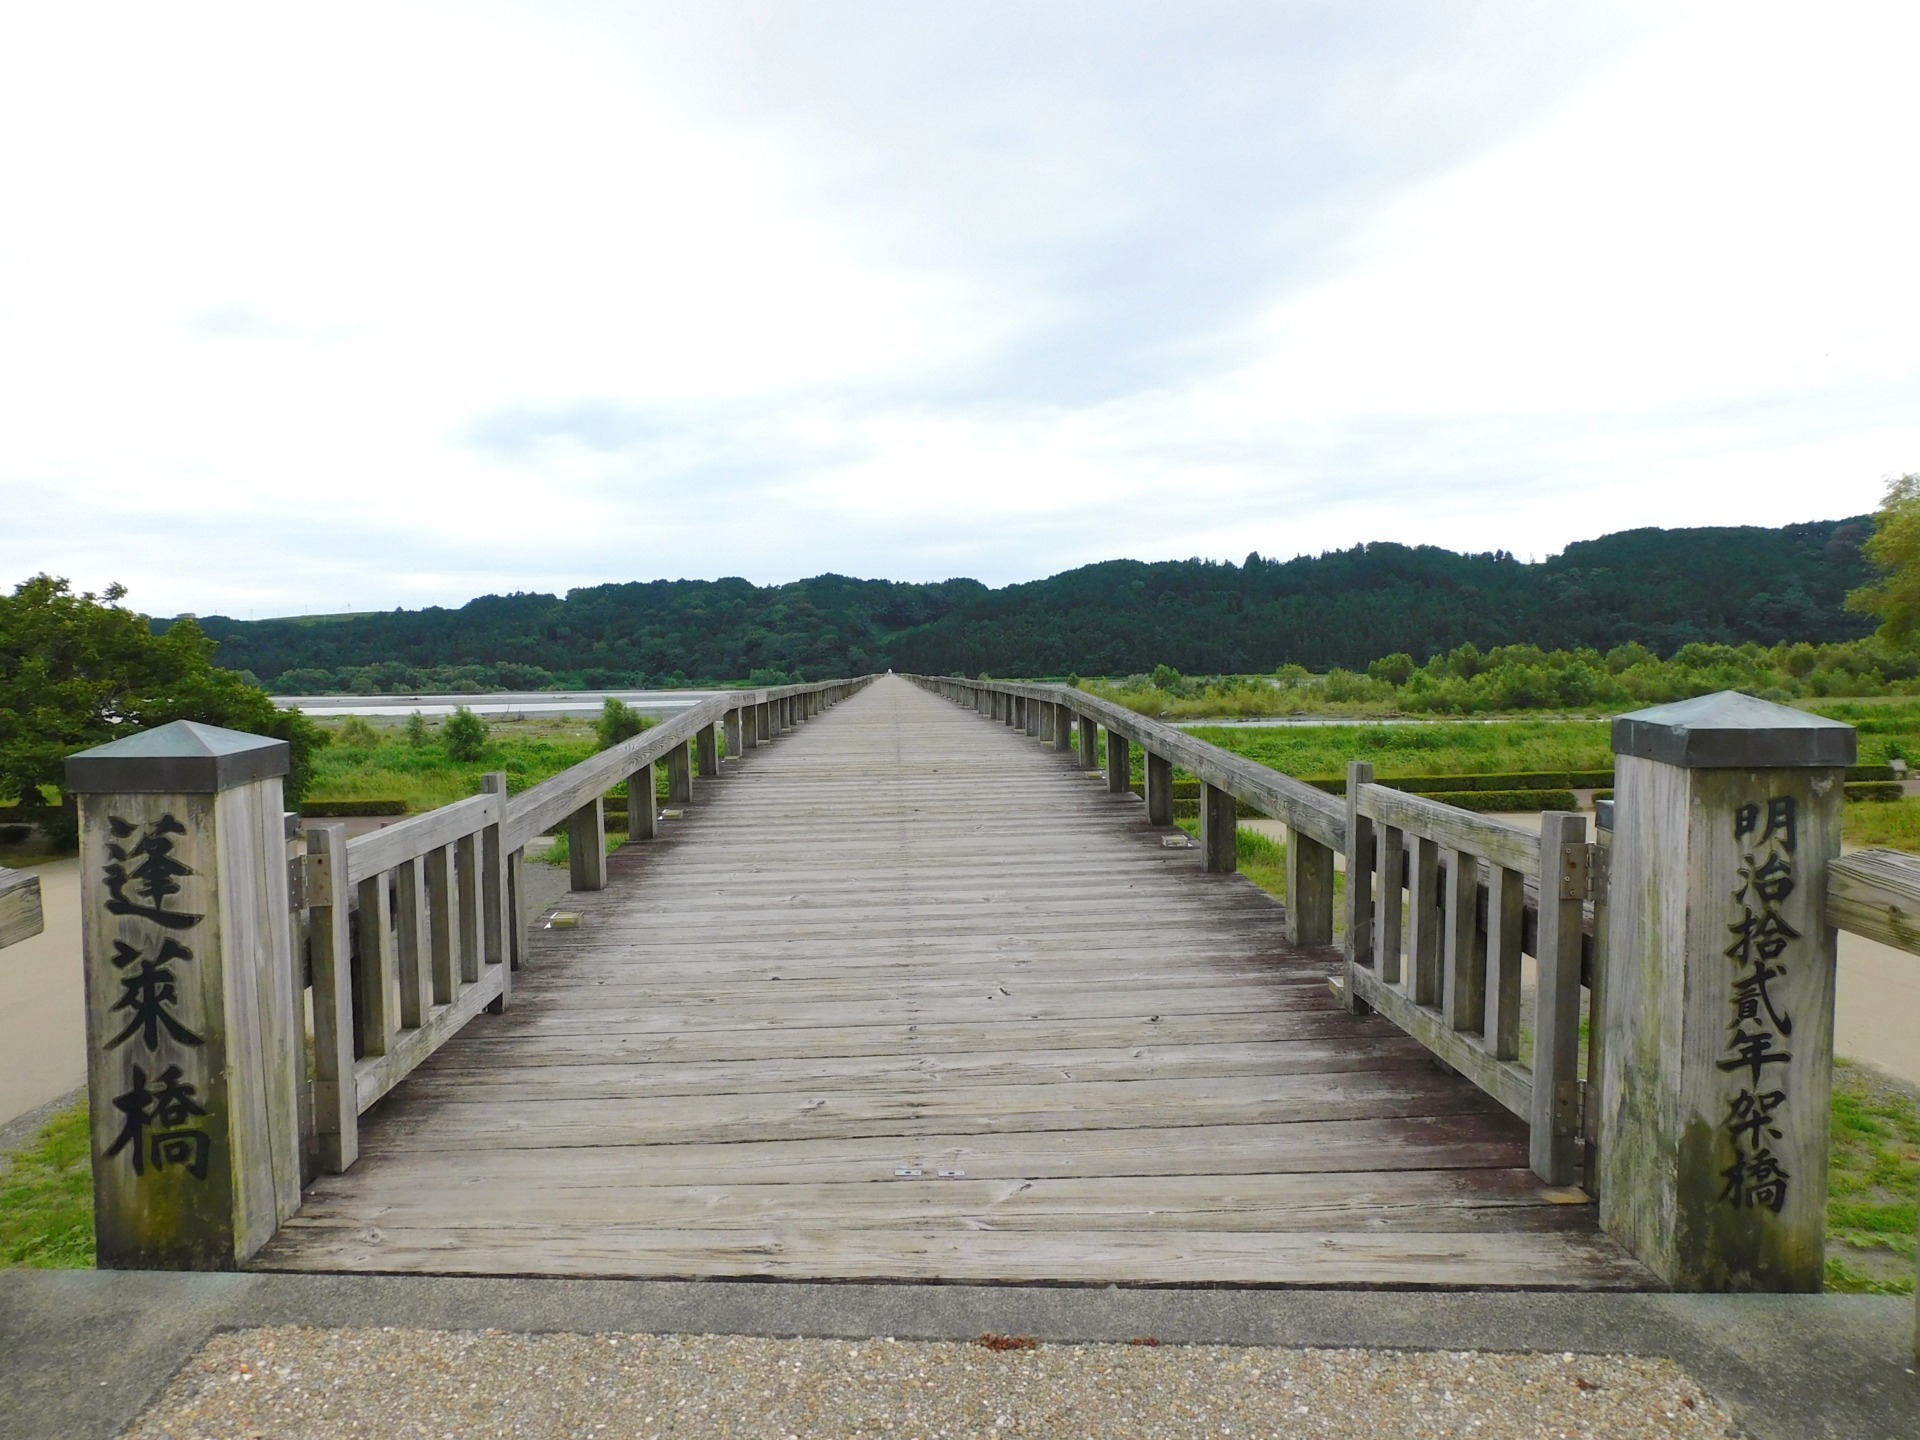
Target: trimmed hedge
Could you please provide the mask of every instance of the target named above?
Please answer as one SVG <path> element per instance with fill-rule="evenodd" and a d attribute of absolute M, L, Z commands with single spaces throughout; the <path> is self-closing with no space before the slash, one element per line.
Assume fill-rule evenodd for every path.
<path fill-rule="evenodd" d="M 1846 799 L 1850 801 L 1885 802 L 1897 801 L 1903 798 L 1904 790 L 1900 782 L 1870 782 L 1848 783 L 1844 787 Z"/>
<path fill-rule="evenodd" d="M 1481 790 L 1425 794 L 1423 798 L 1475 812 L 1573 810 L 1579 809 L 1577 799 L 1570 788 L 1525 788 L 1504 790 Z"/>
<path fill-rule="evenodd" d="M 1613 770 L 1586 770 L 1582 771 L 1521 772 L 1445 775 L 1379 776 L 1377 782 L 1406 792 L 1435 797 L 1473 792 L 1580 789 L 1613 785 Z M 1345 777 L 1316 777 L 1305 782 L 1330 794 L 1345 795 Z"/>
<path fill-rule="evenodd" d="M 331 818 L 384 817 L 409 813 L 405 801 L 398 799 L 362 799 L 364 800 L 308 801 L 302 804 L 299 812 L 303 818 Z"/>

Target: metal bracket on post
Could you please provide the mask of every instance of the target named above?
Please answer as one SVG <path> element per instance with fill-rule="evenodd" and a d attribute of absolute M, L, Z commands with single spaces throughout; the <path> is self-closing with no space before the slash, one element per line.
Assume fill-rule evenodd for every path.
<path fill-rule="evenodd" d="M 1559 898 L 1566 900 L 1590 900 L 1592 896 L 1594 846 L 1587 842 L 1576 842 L 1562 846 Z"/>
<path fill-rule="evenodd" d="M 1553 1133 L 1559 1137 L 1573 1137 L 1581 1134 L 1581 1124 L 1584 1110 L 1585 1082 L 1577 1079 L 1559 1081 L 1555 1086 Z"/>

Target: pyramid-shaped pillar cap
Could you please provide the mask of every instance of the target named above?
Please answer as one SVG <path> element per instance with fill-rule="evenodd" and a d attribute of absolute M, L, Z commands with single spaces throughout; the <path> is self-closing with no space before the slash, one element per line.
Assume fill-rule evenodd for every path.
<path fill-rule="evenodd" d="M 287 742 L 182 719 L 71 755 L 67 760 L 65 788 L 71 793 L 181 793 L 198 794 L 217 793 L 263 777 L 287 774 L 291 753 Z"/>
<path fill-rule="evenodd" d="M 1612 737 L 1615 754 L 1651 759 L 1679 767 L 1752 769 L 1842 767 L 1856 763 L 1857 734 L 1851 725 L 1733 691 L 1725 691 L 1637 711 L 1614 719 Z"/>

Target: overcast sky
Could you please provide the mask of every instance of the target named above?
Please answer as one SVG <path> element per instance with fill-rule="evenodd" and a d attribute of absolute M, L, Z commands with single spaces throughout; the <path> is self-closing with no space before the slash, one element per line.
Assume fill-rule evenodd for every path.
<path fill-rule="evenodd" d="M 48 569 L 93 589 L 121 579 L 140 610 L 263 615 L 462 602 L 479 593 L 682 576 L 1028 579 L 1101 558 L 1293 556 L 1380 538 L 1545 557 L 1572 540 L 1639 525 L 1774 524 L 1871 510 L 1888 476 L 1920 467 L 1920 117 L 1912 94 L 1920 5 L 1338 4 L 917 1 L 161 4 L 9 5 L 0 32 L 0 581 Z"/>

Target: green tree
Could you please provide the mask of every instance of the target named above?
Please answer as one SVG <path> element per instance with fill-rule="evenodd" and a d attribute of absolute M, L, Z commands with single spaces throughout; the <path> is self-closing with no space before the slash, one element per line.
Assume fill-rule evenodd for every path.
<path fill-rule="evenodd" d="M 490 732 L 485 721 L 462 704 L 456 708 L 443 727 L 443 738 L 448 755 L 453 759 L 465 762 L 479 761 L 483 756 Z"/>
<path fill-rule="evenodd" d="M 646 718 L 617 697 L 607 696 L 597 726 L 600 749 L 607 749 L 641 733 L 647 726 Z"/>
<path fill-rule="evenodd" d="M 423 748 L 431 742 L 431 729 L 422 712 L 415 710 L 406 721 L 405 732 L 408 745 L 413 748 Z"/>
<path fill-rule="evenodd" d="M 0 601 L 0 800 L 57 807 L 44 821 L 53 841 L 71 845 L 78 834 L 74 804 L 61 790 L 66 756 L 135 732 L 184 719 L 288 740 L 292 767 L 285 783 L 288 803 L 296 805 L 307 784 L 311 751 L 327 743 L 327 736 L 297 710 L 278 711 L 266 692 L 212 663 L 216 645 L 190 620 L 177 621 L 157 636 L 148 618 L 124 607 L 125 587 L 112 584 L 103 594 L 75 593 L 66 580 L 43 574 L 22 583 Z"/>
<path fill-rule="evenodd" d="M 1920 628 L 1920 473 L 1908 473 L 1890 482 L 1881 506 L 1874 518 L 1875 531 L 1862 547 L 1865 555 L 1882 573 L 1879 582 L 1851 591 L 1846 600 L 1847 609 L 1881 616 L 1882 623 L 1878 632 L 1882 639 L 1897 644 L 1910 640 Z"/>

